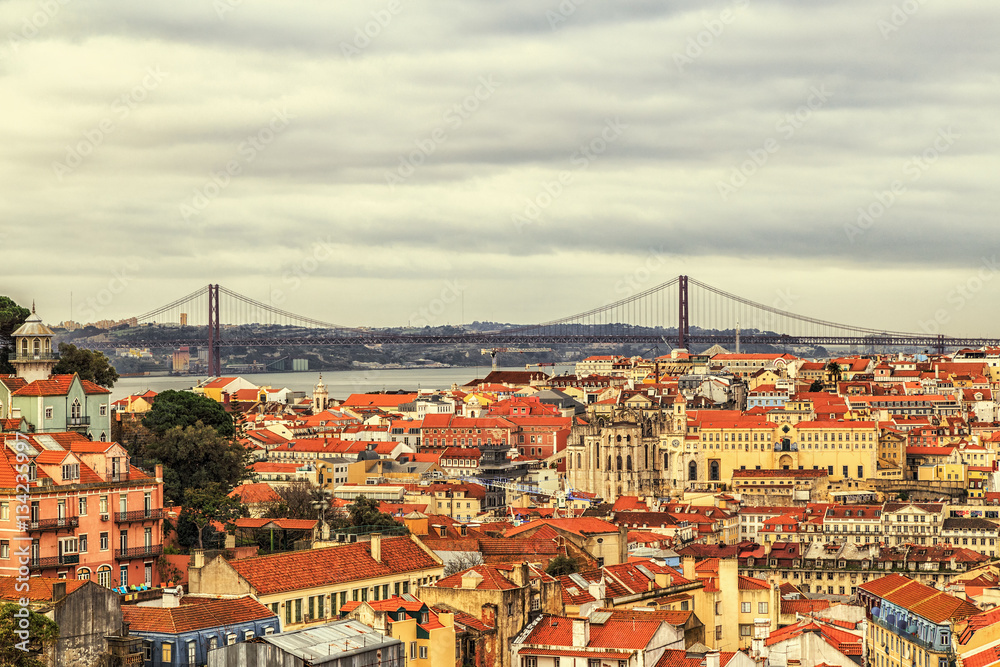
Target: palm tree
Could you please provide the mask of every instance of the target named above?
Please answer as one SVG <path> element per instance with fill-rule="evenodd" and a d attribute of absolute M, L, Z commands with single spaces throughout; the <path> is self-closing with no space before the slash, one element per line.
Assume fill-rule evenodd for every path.
<path fill-rule="evenodd" d="M 842 372 L 840 366 L 836 361 L 831 359 L 828 363 L 825 369 L 832 381 L 834 386 L 842 380 Z"/>

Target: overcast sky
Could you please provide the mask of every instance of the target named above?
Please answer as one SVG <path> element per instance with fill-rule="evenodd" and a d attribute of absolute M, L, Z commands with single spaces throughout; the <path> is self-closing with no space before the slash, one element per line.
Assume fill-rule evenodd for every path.
<path fill-rule="evenodd" d="M 376 2 L 185 0 L 162 2 L 0 1 L 0 225 L 0 243 L 7 251 L 1 291 L 26 304 L 34 298 L 45 321 L 121 318 L 154 309 L 210 282 L 318 319 L 352 325 L 404 325 L 422 307 L 435 306 L 434 324 L 474 320 L 537 322 L 583 311 L 683 274 L 745 297 L 819 318 L 901 331 L 941 330 L 953 334 L 998 336 L 998 114 L 1000 110 L 1000 4 L 979 0 L 662 2 L 393 0 Z"/>

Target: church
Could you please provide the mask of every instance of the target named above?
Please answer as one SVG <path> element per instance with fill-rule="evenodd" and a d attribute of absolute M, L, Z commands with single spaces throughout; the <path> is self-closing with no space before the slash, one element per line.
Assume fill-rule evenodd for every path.
<path fill-rule="evenodd" d="M 31 314 L 12 335 L 14 343 L 9 359 L 16 372 L 12 375 L 0 375 L 0 431 L 20 431 L 28 433 L 58 433 L 70 431 L 79 433 L 94 441 L 109 441 L 111 433 L 110 390 L 75 375 L 53 375 L 52 371 L 60 359 L 58 353 L 53 348 L 54 332 L 46 326 L 35 312 L 33 305 Z"/>

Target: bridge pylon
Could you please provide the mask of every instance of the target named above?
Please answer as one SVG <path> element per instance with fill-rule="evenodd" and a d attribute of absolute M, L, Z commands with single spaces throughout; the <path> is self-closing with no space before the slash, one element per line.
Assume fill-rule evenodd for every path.
<path fill-rule="evenodd" d="M 221 376 L 221 347 L 219 313 L 219 284 L 209 284 L 208 289 L 208 371 L 210 376 Z"/>

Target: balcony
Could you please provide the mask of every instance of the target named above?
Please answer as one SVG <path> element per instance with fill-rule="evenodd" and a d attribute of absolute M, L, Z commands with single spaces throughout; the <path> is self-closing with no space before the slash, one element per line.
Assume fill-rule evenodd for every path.
<path fill-rule="evenodd" d="M 148 546 L 136 547 L 125 549 L 121 549 L 115 550 L 115 560 L 126 560 L 152 557 L 161 555 L 163 551 L 162 545 L 152 545 Z"/>
<path fill-rule="evenodd" d="M 65 529 L 71 531 L 79 526 L 79 518 L 75 516 L 59 518 L 31 520 L 27 522 L 26 530 L 29 532 L 57 531 Z"/>
<path fill-rule="evenodd" d="M 60 556 L 41 558 L 35 557 L 30 559 L 29 564 L 29 570 L 42 570 L 50 568 L 54 568 L 67 565 L 74 565 L 79 563 L 79 554 L 64 554 Z"/>
<path fill-rule="evenodd" d="M 125 482 L 129 480 L 129 474 L 127 471 L 106 469 L 106 473 L 105 482 Z"/>
<path fill-rule="evenodd" d="M 151 509 L 147 510 L 139 510 L 114 513 L 114 519 L 115 523 L 129 523 L 136 522 L 153 521 L 161 519 L 163 515 L 162 509 Z"/>
<path fill-rule="evenodd" d="M 90 424 L 90 416 L 69 416 L 66 420 L 67 427 L 88 427 Z"/>
<path fill-rule="evenodd" d="M 10 360 L 13 362 L 48 361 L 58 361 L 59 357 L 58 353 L 49 351 L 50 352 L 40 352 L 18 353 Z"/>

